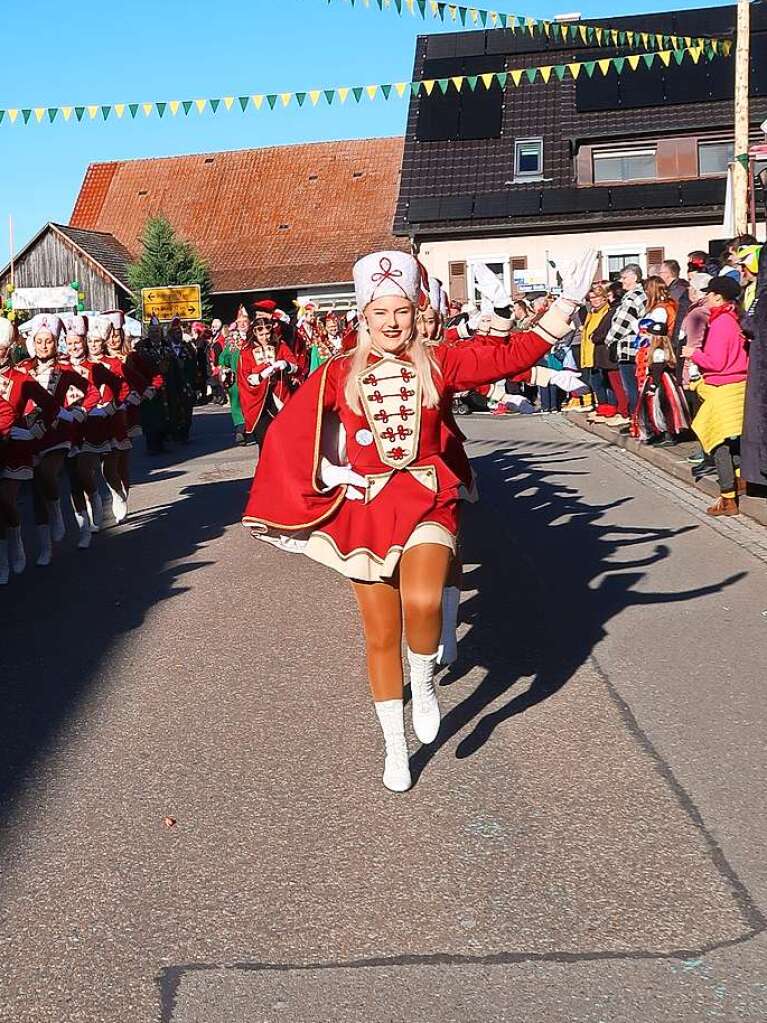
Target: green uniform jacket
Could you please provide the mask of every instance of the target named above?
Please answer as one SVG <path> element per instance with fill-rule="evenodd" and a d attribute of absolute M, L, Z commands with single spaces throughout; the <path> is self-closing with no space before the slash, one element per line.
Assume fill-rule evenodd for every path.
<path fill-rule="evenodd" d="M 230 402 L 230 411 L 235 428 L 243 427 L 245 422 L 240 403 L 237 382 L 237 373 L 241 352 L 238 348 L 227 345 L 222 351 L 218 359 L 219 366 L 230 371 L 232 375 L 233 383 L 227 390 Z"/>

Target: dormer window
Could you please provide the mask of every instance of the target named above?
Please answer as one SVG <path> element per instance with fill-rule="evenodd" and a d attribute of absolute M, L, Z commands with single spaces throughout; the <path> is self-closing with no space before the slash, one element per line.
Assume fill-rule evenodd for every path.
<path fill-rule="evenodd" d="M 535 139 L 520 139 L 515 141 L 514 174 L 515 180 L 533 180 L 540 179 L 543 175 L 543 141 L 540 137 Z"/>

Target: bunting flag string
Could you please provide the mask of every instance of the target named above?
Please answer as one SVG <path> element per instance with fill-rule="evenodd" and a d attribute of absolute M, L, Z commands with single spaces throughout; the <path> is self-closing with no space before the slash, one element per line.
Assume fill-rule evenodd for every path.
<path fill-rule="evenodd" d="M 510 14 L 490 9 L 439 0 L 324 0 L 327 6 L 339 2 L 355 7 L 373 8 L 381 11 L 390 10 L 402 15 L 407 12 L 424 20 L 430 17 L 441 22 L 451 22 L 467 29 L 503 28 L 514 32 L 543 35 L 563 43 L 577 42 L 598 47 L 634 47 L 640 44 L 647 50 L 653 45 L 659 50 L 695 47 L 710 47 L 720 53 L 722 45 L 732 40 L 713 37 L 693 37 L 682 35 L 672 35 L 638 29 L 629 30 L 602 24 L 587 24 L 579 20 L 565 21 L 539 19 L 523 15 Z"/>
<path fill-rule="evenodd" d="M 319 103 L 344 105 L 350 98 L 358 105 L 365 97 L 371 102 L 382 99 L 430 96 L 436 89 L 444 95 L 451 91 L 489 89 L 496 85 L 505 90 L 510 85 L 516 88 L 528 83 L 559 83 L 567 79 L 576 80 L 582 74 L 589 77 L 606 76 L 612 71 L 623 74 L 659 66 L 681 65 L 685 59 L 697 64 L 702 60 L 711 61 L 721 54 L 710 47 L 689 46 L 586 61 L 576 61 L 491 73 L 412 81 L 236 96 L 126 103 L 73 105 L 56 107 L 24 107 L 0 109 L 0 125 L 52 125 L 58 120 L 75 123 L 126 119 L 135 120 L 140 114 L 147 118 L 156 114 L 159 118 L 208 114 L 215 115 L 219 112 L 286 109 L 294 103 L 299 107 L 317 107 Z"/>

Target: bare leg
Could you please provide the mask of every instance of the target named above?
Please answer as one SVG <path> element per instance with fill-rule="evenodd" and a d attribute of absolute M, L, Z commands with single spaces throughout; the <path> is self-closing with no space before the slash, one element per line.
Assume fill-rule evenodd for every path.
<path fill-rule="evenodd" d="M 366 644 L 368 669 L 372 694 L 375 701 L 403 699 L 403 671 L 401 646 L 402 636 L 402 614 L 399 590 L 389 583 L 353 583 L 354 591 L 361 613 Z"/>

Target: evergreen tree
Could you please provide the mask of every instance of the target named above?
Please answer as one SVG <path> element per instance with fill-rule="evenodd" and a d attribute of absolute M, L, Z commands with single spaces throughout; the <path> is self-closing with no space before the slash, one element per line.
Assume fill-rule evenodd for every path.
<path fill-rule="evenodd" d="M 213 310 L 210 296 L 212 285 L 209 267 L 190 243 L 178 237 L 169 221 L 160 215 L 147 220 L 141 239 L 143 250 L 139 259 L 128 267 L 128 282 L 138 309 L 141 309 L 141 290 L 145 288 L 200 284 L 203 317 L 209 319 Z"/>

